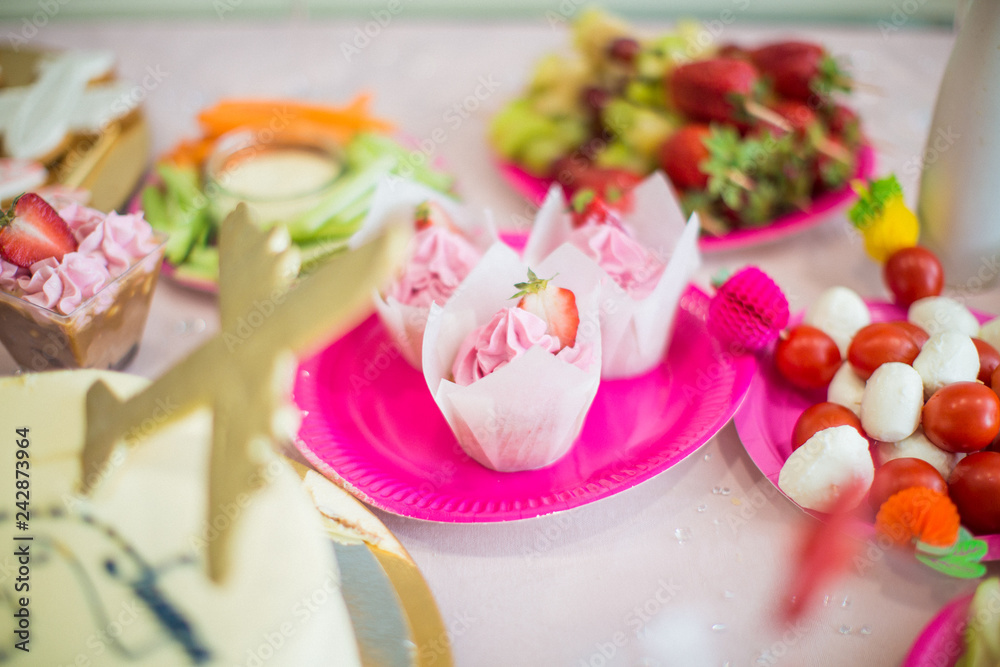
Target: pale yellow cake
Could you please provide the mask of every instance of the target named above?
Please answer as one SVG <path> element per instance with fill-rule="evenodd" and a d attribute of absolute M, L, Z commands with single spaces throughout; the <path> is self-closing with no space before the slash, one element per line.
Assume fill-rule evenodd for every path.
<path fill-rule="evenodd" d="M 169 420 L 172 405 L 166 400 L 133 437 L 143 438 L 136 447 L 115 453 L 106 479 L 85 500 L 75 493 L 83 435 L 84 394 L 94 381 L 102 378 L 121 398 L 140 390 L 148 381 L 132 376 L 100 371 L 61 371 L 0 379 L 0 489 L 0 579 L 4 612 L 0 616 L 0 664 L 45 666 L 134 665 L 319 666 L 349 667 L 360 664 L 357 646 L 339 586 L 339 573 L 331 545 L 325 536 L 317 512 L 294 472 L 277 455 L 265 466 L 260 489 L 208 521 L 206 507 L 211 418 L 207 410 L 179 420 Z M 208 580 L 204 548 L 223 525 L 236 520 L 230 571 L 219 585 Z"/>

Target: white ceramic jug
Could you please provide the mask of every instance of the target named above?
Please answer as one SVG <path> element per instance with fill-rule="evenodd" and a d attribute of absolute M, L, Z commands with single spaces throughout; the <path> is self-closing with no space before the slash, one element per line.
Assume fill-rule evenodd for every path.
<path fill-rule="evenodd" d="M 959 3 L 956 22 L 960 27 L 938 94 L 932 123 L 925 150 L 917 213 L 922 227 L 921 243 L 936 253 L 944 264 L 946 281 L 951 286 L 974 290 L 996 282 L 1000 275 L 1000 0 L 973 0 Z"/>

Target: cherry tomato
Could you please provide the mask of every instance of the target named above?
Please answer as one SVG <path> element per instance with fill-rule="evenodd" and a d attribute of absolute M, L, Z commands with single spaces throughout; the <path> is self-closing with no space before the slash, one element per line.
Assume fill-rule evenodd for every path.
<path fill-rule="evenodd" d="M 957 382 L 945 386 L 935 392 L 925 403 L 922 413 L 922 422 L 925 434 L 929 440 L 942 449 L 951 452 L 967 453 L 981 450 L 990 445 L 1000 432 L 1000 399 L 992 389 L 977 382 Z"/>
<path fill-rule="evenodd" d="M 962 524 L 975 534 L 991 534 L 1000 532 L 1000 452 L 976 452 L 964 458 L 957 463 L 950 476 L 948 494 L 958 509 Z"/>
<path fill-rule="evenodd" d="M 898 305 L 905 307 L 922 298 L 940 295 L 943 287 L 944 275 L 941 263 L 932 252 L 922 247 L 914 246 L 896 251 L 887 260 L 883 269 L 883 278 Z"/>
<path fill-rule="evenodd" d="M 1000 368 L 994 370 L 991 380 L 991 386 L 994 392 L 1000 396 Z"/>
<path fill-rule="evenodd" d="M 792 437 L 792 450 L 797 449 L 818 431 L 835 426 L 848 425 L 854 427 L 862 436 L 867 437 L 862 428 L 860 420 L 851 410 L 844 406 L 833 402 L 822 402 L 813 405 L 806 409 L 799 417 L 794 427 Z"/>
<path fill-rule="evenodd" d="M 848 360 L 856 373 L 863 379 L 867 380 L 878 366 L 888 362 L 900 362 L 910 365 L 920 352 L 920 347 L 914 340 L 910 332 L 893 322 L 881 322 L 867 325 L 856 333 L 848 348 Z"/>
<path fill-rule="evenodd" d="M 991 345 L 985 341 L 977 338 L 971 338 L 979 353 L 980 365 L 980 370 L 977 379 L 987 385 L 991 385 L 991 378 L 994 372 L 1000 365 L 1000 353 Z"/>
<path fill-rule="evenodd" d="M 785 379 L 797 387 L 804 389 L 817 389 L 827 386 L 841 364 L 842 359 L 837 345 L 830 336 L 814 326 L 801 324 L 791 329 L 779 339 L 775 352 L 775 359 L 778 370 Z"/>
<path fill-rule="evenodd" d="M 887 462 L 875 470 L 873 481 L 869 491 L 869 505 L 877 511 L 887 499 L 898 492 L 911 487 L 925 487 L 944 494 L 948 493 L 948 486 L 943 476 L 932 465 L 921 459 L 915 458 L 897 458 Z"/>
<path fill-rule="evenodd" d="M 907 331 L 920 349 L 926 343 L 930 336 L 923 328 L 916 324 L 905 320 L 900 320 L 892 322 L 897 326 Z"/>

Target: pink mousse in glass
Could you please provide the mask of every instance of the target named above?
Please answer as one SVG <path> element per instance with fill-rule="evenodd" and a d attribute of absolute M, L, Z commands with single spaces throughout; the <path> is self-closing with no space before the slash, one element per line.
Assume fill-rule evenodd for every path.
<path fill-rule="evenodd" d="M 140 213 L 124 215 L 101 212 L 76 203 L 70 203 L 58 210 L 79 246 L 59 259 L 49 257 L 22 268 L 0 256 L 0 340 L 18 365 L 27 370 L 36 371 L 60 368 L 123 368 L 133 358 L 143 331 L 162 259 L 164 238 L 156 235 Z"/>

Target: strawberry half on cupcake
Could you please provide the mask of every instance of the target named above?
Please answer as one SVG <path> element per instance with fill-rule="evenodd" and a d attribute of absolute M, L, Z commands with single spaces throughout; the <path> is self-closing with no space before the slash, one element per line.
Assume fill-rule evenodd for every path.
<path fill-rule="evenodd" d="M 423 341 L 423 370 L 427 385 L 463 450 L 481 465 L 502 472 L 537 469 L 550 465 L 566 454 L 579 434 L 600 382 L 601 342 L 597 310 L 599 276 L 587 258 L 578 250 L 567 245 L 530 270 L 508 246 L 494 243 L 466 279 L 461 288 L 443 307 L 432 305 Z"/>

